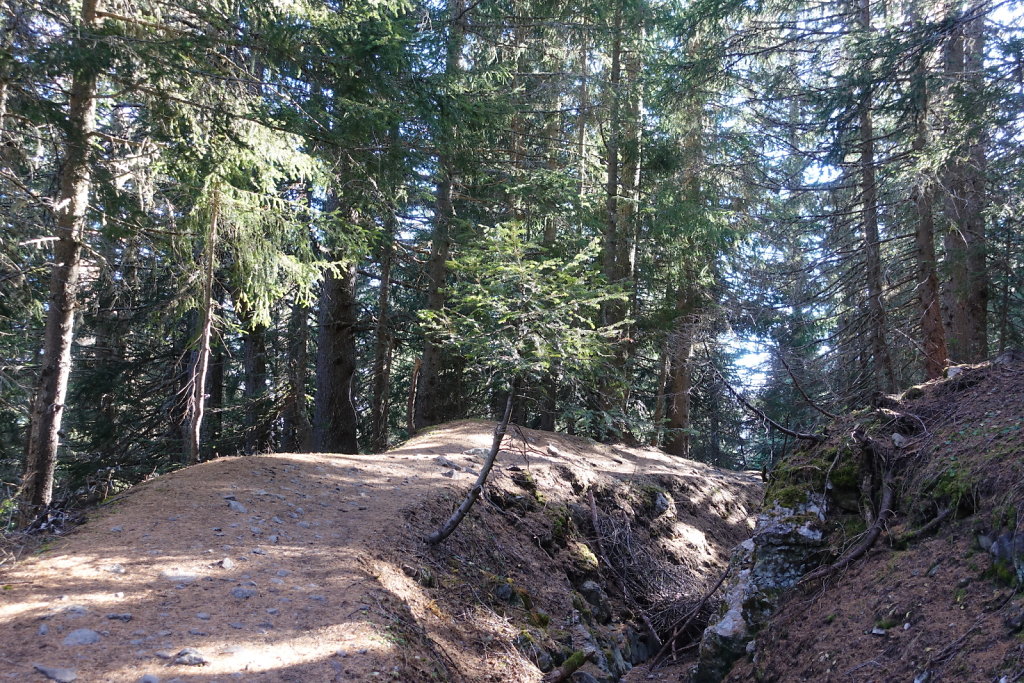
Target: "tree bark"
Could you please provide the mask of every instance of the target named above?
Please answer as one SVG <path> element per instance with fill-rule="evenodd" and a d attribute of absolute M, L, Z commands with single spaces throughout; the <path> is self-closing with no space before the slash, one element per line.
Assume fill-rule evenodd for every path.
<path fill-rule="evenodd" d="M 210 226 L 204 249 L 204 260 L 205 274 L 201 299 L 203 305 L 196 342 L 198 346 L 193 355 L 189 370 L 189 394 L 186 411 L 188 422 L 188 442 L 187 465 L 198 463 L 201 455 L 202 426 L 206 408 L 206 386 L 210 359 L 214 302 L 213 295 L 216 267 L 216 253 L 218 237 L 219 203 L 215 193 L 211 210 Z"/>
<path fill-rule="evenodd" d="M 941 377 L 948 361 L 948 353 L 942 318 L 936 262 L 934 216 L 934 186 L 929 177 L 921 172 L 913 189 L 917 215 L 915 242 L 918 299 L 920 316 L 925 379 L 931 379 Z M 929 144 L 928 121 L 929 100 L 926 78 L 924 57 L 922 57 L 915 74 L 917 109 L 916 132 L 913 148 L 917 154 L 922 154 Z"/>
<path fill-rule="evenodd" d="M 324 281 L 319 305 L 314 430 L 314 449 L 319 452 L 357 453 L 357 416 L 354 400 L 354 382 L 356 370 L 356 351 L 355 338 L 356 312 L 355 288 L 356 280 L 356 263 L 340 266 L 338 272 L 329 269 Z"/>
<path fill-rule="evenodd" d="M 22 480 L 23 520 L 28 522 L 51 502 L 62 418 L 72 362 L 71 349 L 74 336 L 74 320 L 80 276 L 81 249 L 91 188 L 90 139 L 96 128 L 96 103 L 97 73 L 94 65 L 86 63 L 72 77 L 69 100 L 66 154 L 59 179 L 59 189 L 54 202 L 56 237 L 43 344 L 42 364 L 31 408 L 25 467 Z M 80 20 L 87 31 L 95 26 L 98 0 L 83 0 Z"/>
<path fill-rule="evenodd" d="M 309 336 L 308 321 L 309 309 L 303 304 L 293 301 L 289 323 L 289 337 L 287 353 L 288 375 L 288 387 L 283 414 L 283 428 L 282 449 L 286 452 L 304 452 L 310 449 L 311 427 L 307 414 L 306 384 L 308 361 L 308 348 Z"/>
<path fill-rule="evenodd" d="M 388 425 L 389 393 L 392 353 L 392 336 L 390 316 L 390 286 L 395 222 L 393 213 L 389 215 L 385 233 L 382 238 L 379 254 L 381 273 L 378 295 L 377 323 L 375 333 L 375 352 L 373 370 L 373 391 L 371 413 L 371 451 L 376 452 L 386 451 L 388 446 Z"/>
<path fill-rule="evenodd" d="M 984 118 L 978 90 L 984 55 L 984 18 L 980 17 L 956 28 L 945 49 L 945 69 L 948 82 L 948 138 L 964 141 L 953 150 L 942 172 L 947 227 L 943 236 L 946 281 L 943 293 L 943 315 L 946 328 L 950 360 L 956 362 L 979 362 L 988 356 L 987 325 L 988 281 L 986 262 L 987 251 L 984 214 L 986 153 L 983 132 L 969 128 Z M 969 122 L 966 130 L 958 120 Z"/>
<path fill-rule="evenodd" d="M 440 311 L 445 303 L 444 286 L 447 278 L 448 262 L 452 239 L 451 232 L 454 209 L 452 198 L 454 179 L 453 151 L 449 149 L 456 130 L 440 130 L 442 138 L 441 150 L 439 154 L 431 252 L 426 268 L 427 284 L 427 310 Z M 424 345 L 414 397 L 413 416 L 413 428 L 417 430 L 443 421 L 445 414 L 443 397 L 445 393 L 440 375 L 444 359 L 444 351 L 439 342 L 428 335 Z M 453 80 L 461 70 L 460 63 L 465 36 L 467 7 L 464 0 L 449 0 L 449 14 L 452 18 L 447 48 L 445 74 Z M 455 127 L 455 123 L 443 108 L 452 106 L 448 103 L 442 103 L 442 126 Z"/>
<path fill-rule="evenodd" d="M 670 354 L 670 364 L 668 384 L 666 389 L 668 418 L 666 443 L 664 449 L 667 453 L 682 457 L 690 457 L 690 393 L 692 386 L 690 369 L 694 339 L 695 317 L 690 310 L 689 298 L 680 292 L 677 307 L 677 319 L 676 328 L 672 333 L 669 340 Z"/>
<path fill-rule="evenodd" d="M 245 328 L 242 341 L 243 347 L 244 421 L 243 453 L 250 455 L 267 451 L 271 446 L 270 432 L 266 415 L 267 379 L 266 326 L 252 322 L 251 317 L 242 315 Z"/>
<path fill-rule="evenodd" d="M 859 117 L 862 224 L 867 284 L 869 328 L 873 361 L 874 390 L 890 393 L 897 391 L 897 384 L 894 368 L 886 338 L 886 316 L 881 265 L 877 187 L 872 105 L 873 101 L 872 87 L 866 86 L 861 96 Z M 872 33 L 870 0 L 859 0 L 859 21 L 861 31 Z"/>

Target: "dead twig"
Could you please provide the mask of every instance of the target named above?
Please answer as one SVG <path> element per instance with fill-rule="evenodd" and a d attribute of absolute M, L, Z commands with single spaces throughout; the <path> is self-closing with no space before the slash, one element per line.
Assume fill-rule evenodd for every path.
<path fill-rule="evenodd" d="M 730 563 L 711 589 L 707 591 L 695 607 L 671 629 L 671 636 L 652 659 L 650 670 L 657 670 L 671 646 L 674 649 L 674 644 L 679 635 L 684 633 L 695 619 L 711 597 L 718 591 L 728 576 L 732 567 Z"/>
<path fill-rule="evenodd" d="M 775 421 L 769 417 L 762 411 L 749 402 L 746 398 L 735 389 L 731 385 L 720 372 L 709 356 L 708 359 L 709 364 L 715 374 L 723 384 L 731 395 L 746 409 L 756 415 L 763 423 L 784 434 L 802 440 L 808 440 L 820 443 L 826 441 L 823 435 L 799 432 L 788 428 Z"/>

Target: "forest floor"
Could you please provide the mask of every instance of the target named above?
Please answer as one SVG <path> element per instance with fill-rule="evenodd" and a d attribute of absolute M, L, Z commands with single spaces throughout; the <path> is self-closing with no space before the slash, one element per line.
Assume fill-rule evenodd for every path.
<path fill-rule="evenodd" d="M 649 450 L 607 446 L 583 439 L 519 429 L 500 455 L 485 497 L 446 544 L 431 549 L 420 539 L 445 519 L 471 485 L 491 439 L 492 422 L 462 421 L 430 430 L 389 453 L 378 455 L 278 454 L 216 460 L 155 478 L 118 495 L 91 513 L 87 522 L 0 571 L 0 680 L 129 681 L 539 681 L 542 675 L 522 638 L 562 638 L 570 649 L 581 607 L 568 577 L 581 578 L 578 525 L 589 489 L 622 494 L 624 482 L 639 491 L 671 490 L 672 521 L 661 536 L 663 550 L 691 572 L 695 593 L 714 580 L 727 562 L 730 547 L 749 535 L 762 488 L 757 474 L 727 472 Z"/>
<path fill-rule="evenodd" d="M 861 411 L 832 425 L 830 441 L 793 460 L 788 471 L 839 468 L 852 449 L 849 434 L 863 428 L 882 444 L 891 444 L 890 461 L 897 469 L 895 514 L 882 537 L 862 559 L 824 581 L 797 588 L 759 635 L 754 659 L 740 662 L 726 680 L 845 681 L 938 683 L 942 681 L 1016 683 L 1024 680 L 1024 425 L 1024 354 L 1009 351 L 994 362 L 956 368 L 949 378 L 932 381 L 891 398 L 885 409 Z"/>

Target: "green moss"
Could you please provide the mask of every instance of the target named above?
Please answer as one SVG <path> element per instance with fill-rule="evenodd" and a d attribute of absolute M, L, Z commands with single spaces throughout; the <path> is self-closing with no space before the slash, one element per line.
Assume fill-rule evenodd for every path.
<path fill-rule="evenodd" d="M 852 453 L 846 452 L 840 455 L 839 461 L 829 476 L 829 480 L 835 491 L 856 491 L 859 486 L 861 474 L 860 464 Z"/>
<path fill-rule="evenodd" d="M 528 621 L 535 626 L 546 629 L 550 623 L 550 615 L 541 610 L 531 610 L 528 614 Z"/>
<path fill-rule="evenodd" d="M 894 617 L 889 616 L 879 620 L 875 622 L 876 627 L 884 630 L 888 630 L 896 626 L 898 622 Z"/>
<path fill-rule="evenodd" d="M 599 570 L 599 563 L 596 556 L 586 543 L 580 541 L 573 543 L 570 547 L 570 551 L 574 559 L 578 561 L 586 570 L 595 571 Z"/>

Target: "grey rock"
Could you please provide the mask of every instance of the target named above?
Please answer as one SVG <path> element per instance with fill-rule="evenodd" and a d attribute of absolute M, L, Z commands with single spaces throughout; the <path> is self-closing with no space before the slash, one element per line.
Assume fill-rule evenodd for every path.
<path fill-rule="evenodd" d="M 504 602 L 511 604 L 518 604 L 520 601 L 519 597 L 510 584 L 506 582 L 501 582 L 495 589 L 493 593 L 496 598 Z"/>
<path fill-rule="evenodd" d="M 192 628 L 187 632 L 191 635 L 198 636 L 208 636 L 208 633 L 199 629 Z"/>
<path fill-rule="evenodd" d="M 465 455 L 476 456 L 485 456 L 489 454 L 489 449 L 485 448 L 471 448 L 463 452 Z"/>
<path fill-rule="evenodd" d="M 226 557 L 218 562 L 219 566 L 225 569 L 230 570 L 236 566 L 234 561 L 230 557 Z"/>
<path fill-rule="evenodd" d="M 66 646 L 81 646 L 94 644 L 100 641 L 102 637 L 99 633 L 91 629 L 87 629 L 83 628 L 72 631 L 66 636 L 62 642 Z"/>
<path fill-rule="evenodd" d="M 246 507 L 241 503 L 236 500 L 228 500 L 229 508 L 233 511 L 244 514 L 248 511 Z"/>
<path fill-rule="evenodd" d="M 43 636 L 48 635 L 49 631 L 49 628 L 47 624 L 41 624 L 37 630 L 38 635 Z"/>
<path fill-rule="evenodd" d="M 82 605 L 69 605 L 61 610 L 61 614 L 68 617 L 75 618 L 89 614 L 89 609 Z"/>
<path fill-rule="evenodd" d="M 159 677 L 152 674 L 144 674 L 136 683 L 161 683 L 161 679 Z"/>
<path fill-rule="evenodd" d="M 201 620 L 209 620 L 212 616 L 208 613 L 204 612 L 200 612 L 196 614 L 196 617 Z"/>
<path fill-rule="evenodd" d="M 210 663 L 200 652 L 193 648 L 184 648 L 176 654 L 173 660 L 174 664 L 193 666 L 200 666 Z"/>
<path fill-rule="evenodd" d="M 257 547 L 258 548 L 254 548 L 250 551 L 254 554 L 261 555 L 265 555 L 266 551 L 261 548 Z"/>
<path fill-rule="evenodd" d="M 119 564 L 113 564 L 103 568 L 106 572 L 117 574 L 125 574 L 126 570 L 123 565 Z"/>
<path fill-rule="evenodd" d="M 118 533 L 123 532 L 123 526 L 115 526 L 110 529 L 111 532 Z"/>
<path fill-rule="evenodd" d="M 247 588 L 237 587 L 231 590 L 231 595 L 238 599 L 247 599 L 252 597 L 256 595 L 258 591 Z"/>
<path fill-rule="evenodd" d="M 660 517 L 664 514 L 669 511 L 672 505 L 672 500 L 663 492 L 659 491 L 656 495 L 654 501 L 653 509 L 655 517 Z"/>
<path fill-rule="evenodd" d="M 286 577 L 290 575 L 291 573 L 289 570 L 281 569 L 276 572 L 276 576 L 282 577 Z"/>
<path fill-rule="evenodd" d="M 592 675 L 583 671 L 577 671 L 571 676 L 570 680 L 573 683 L 601 683 Z"/>
<path fill-rule="evenodd" d="M 77 674 L 75 670 L 66 668 L 54 667 L 38 664 L 33 664 L 34 669 L 48 678 L 59 683 L 70 683 L 77 680 Z"/>
<path fill-rule="evenodd" d="M 1024 610 L 1021 610 L 1017 615 L 1008 617 L 1005 622 L 1006 626 L 1010 629 L 1011 633 L 1015 633 L 1024 630 Z"/>
<path fill-rule="evenodd" d="M 173 570 L 163 570 L 159 575 L 161 579 L 178 583 L 188 583 L 197 580 L 198 576 L 192 573 Z"/>
<path fill-rule="evenodd" d="M 133 615 L 130 613 L 110 613 L 105 616 L 109 620 L 116 620 L 126 622 L 132 621 Z"/>
<path fill-rule="evenodd" d="M 239 622 L 229 622 L 228 626 L 234 629 L 244 629 L 244 624 Z"/>
<path fill-rule="evenodd" d="M 157 658 L 164 659 L 172 659 L 177 655 L 172 651 L 166 650 L 162 650 L 154 653 Z"/>

